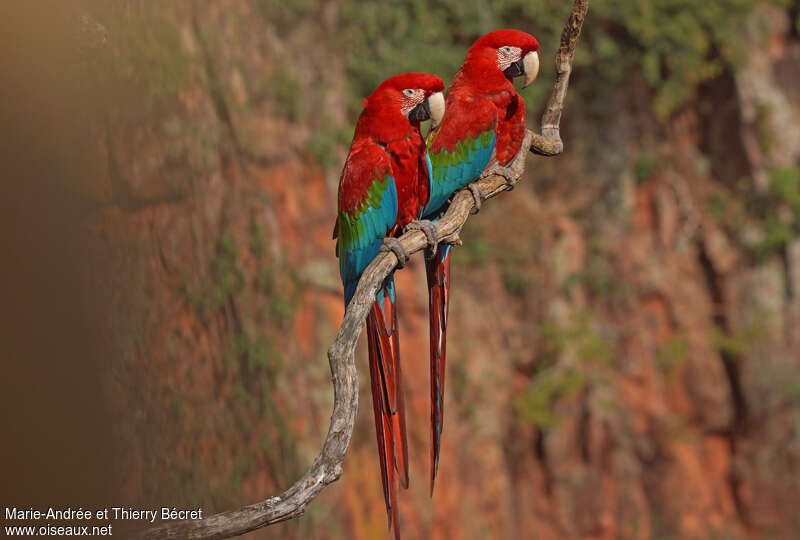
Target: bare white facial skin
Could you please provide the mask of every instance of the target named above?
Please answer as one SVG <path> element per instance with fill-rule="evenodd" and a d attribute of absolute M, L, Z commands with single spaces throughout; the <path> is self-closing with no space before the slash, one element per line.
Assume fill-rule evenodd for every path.
<path fill-rule="evenodd" d="M 519 47 L 507 46 L 503 46 L 497 49 L 497 60 L 498 66 L 501 71 L 505 71 L 511 64 L 517 61 L 521 58 L 522 49 Z"/>
<path fill-rule="evenodd" d="M 532 51 L 525 55 L 523 60 L 523 64 L 525 77 L 525 81 L 522 88 L 524 88 L 530 85 L 537 77 L 539 70 L 539 57 L 537 51 Z"/>
<path fill-rule="evenodd" d="M 431 113 L 431 119 L 432 123 L 431 128 L 434 128 L 440 124 L 445 112 L 445 100 L 442 92 L 437 92 L 428 97 L 428 102 Z"/>
<path fill-rule="evenodd" d="M 402 90 L 403 97 L 401 104 L 401 111 L 403 115 L 407 117 L 412 110 L 425 99 L 424 90 L 418 88 L 416 89 L 406 89 Z"/>

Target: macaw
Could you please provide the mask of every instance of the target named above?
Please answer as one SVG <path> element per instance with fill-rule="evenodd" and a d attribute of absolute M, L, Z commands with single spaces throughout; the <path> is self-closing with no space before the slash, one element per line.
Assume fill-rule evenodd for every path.
<path fill-rule="evenodd" d="M 339 183 L 337 220 L 334 232 L 346 307 L 352 298 L 362 273 L 384 244 L 403 260 L 395 237 L 411 224 L 417 222 L 429 197 L 431 169 L 420 127 L 421 122 L 430 119 L 437 125 L 444 113 L 443 81 L 438 76 L 420 73 L 408 73 L 388 78 L 365 100 Z M 402 389 L 394 279 L 391 273 L 379 289 L 367 319 L 367 333 L 371 387 L 383 489 L 390 530 L 398 538 L 396 481 L 408 488 L 408 467 L 404 401 Z"/>
<path fill-rule="evenodd" d="M 432 180 L 429 199 L 423 211 L 423 218 L 436 219 L 446 208 L 448 199 L 455 191 L 469 185 L 487 171 L 501 173 L 513 188 L 512 177 L 505 168 L 518 153 L 525 135 L 525 109 L 523 99 L 515 90 L 513 79 L 518 76 L 525 76 L 523 87 L 530 85 L 539 73 L 538 41 L 527 33 L 515 30 L 498 30 L 482 36 L 470 47 L 465 61 L 455 76 L 446 94 L 444 118 L 428 137 L 428 155 L 432 165 Z M 431 429 L 432 439 L 430 489 L 432 494 L 438 465 L 443 416 L 447 321 L 450 278 L 450 244 L 443 243 L 425 260 L 429 295 L 431 401 Z M 478 209 L 482 196 L 477 189 L 472 189 Z"/>

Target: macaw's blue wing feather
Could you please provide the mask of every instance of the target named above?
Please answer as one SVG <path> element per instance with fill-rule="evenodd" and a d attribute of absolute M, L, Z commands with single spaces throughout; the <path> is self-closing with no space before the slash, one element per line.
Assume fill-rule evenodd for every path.
<path fill-rule="evenodd" d="M 423 217 L 435 216 L 453 193 L 467 185 L 478 178 L 490 162 L 495 147 L 496 135 L 493 128 L 484 131 L 475 137 L 465 136 L 460 140 L 449 150 L 443 147 L 436 152 L 430 149 L 428 153 L 432 168 L 431 194 L 428 203 L 423 211 Z"/>
<path fill-rule="evenodd" d="M 344 170 L 340 188 L 337 227 L 338 238 L 337 251 L 339 258 L 340 273 L 345 291 L 345 306 L 349 303 L 354 293 L 360 277 L 368 264 L 375 256 L 384 238 L 396 223 L 398 211 L 398 198 L 394 178 L 391 174 L 388 157 L 382 149 L 376 145 L 370 145 L 366 148 L 352 151 Z"/>
<path fill-rule="evenodd" d="M 445 115 L 440 125 L 430 133 L 426 142 L 432 170 L 430 195 L 429 200 L 423 212 L 423 217 L 435 217 L 452 194 L 477 179 L 489 164 L 494 152 L 497 139 L 496 128 L 498 124 L 497 109 L 489 99 L 474 95 L 468 88 L 455 86 L 447 96 Z"/>

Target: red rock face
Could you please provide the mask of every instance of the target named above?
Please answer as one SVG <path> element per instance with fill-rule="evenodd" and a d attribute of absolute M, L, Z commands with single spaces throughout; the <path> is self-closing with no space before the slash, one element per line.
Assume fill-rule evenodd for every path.
<path fill-rule="evenodd" d="M 797 87 L 779 83 L 800 67 L 797 40 L 778 40 L 734 75 L 725 72 L 663 130 L 639 104 L 650 98 L 638 84 L 617 90 L 615 101 L 634 104 L 599 121 L 581 99 L 572 100 L 564 129 L 567 154 L 553 160 L 531 157 L 524 182 L 471 219 L 453 256 L 445 417 L 439 473 L 433 500 L 427 494 L 429 431 L 428 328 L 424 268 L 418 256 L 397 276 L 411 465 L 411 488 L 400 496 L 401 529 L 408 539 L 538 538 L 542 539 L 793 538 L 798 530 L 800 341 L 800 246 L 796 239 L 763 260 L 756 257 L 752 238 L 764 237 L 763 224 L 743 210 L 752 202 L 735 187 L 740 177 L 753 179 L 800 156 L 800 143 L 760 149 L 754 111 L 769 94 L 775 123 L 800 112 Z M 93 236 L 91 259 L 103 260 L 89 280 L 108 304 L 101 330 L 110 350 L 105 383 L 117 442 L 120 504 L 200 505 L 209 513 L 261 500 L 290 486 L 311 463 L 327 430 L 332 394 L 326 353 L 344 313 L 332 234 L 338 171 L 347 147 L 321 139 L 327 125 L 347 129 L 344 62 L 334 46 L 306 48 L 302 71 L 283 64 L 287 52 L 318 35 L 320 21 L 299 21 L 280 44 L 268 38 L 248 1 L 175 2 L 170 20 L 187 73 L 156 103 L 96 128 L 98 168 L 87 190 L 96 203 L 84 221 Z M 357 354 L 362 404 L 342 478 L 324 491 L 301 519 L 252 533 L 253 538 L 384 538 L 386 525 L 371 413 L 364 345 Z M 646 151 L 656 164 L 636 178 L 646 139 L 659 141 Z M 289 92 L 273 91 L 263 78 L 288 84 Z M 597 147 L 599 139 L 616 141 L 614 148 Z M 320 24 L 335 31 L 335 17 Z"/>

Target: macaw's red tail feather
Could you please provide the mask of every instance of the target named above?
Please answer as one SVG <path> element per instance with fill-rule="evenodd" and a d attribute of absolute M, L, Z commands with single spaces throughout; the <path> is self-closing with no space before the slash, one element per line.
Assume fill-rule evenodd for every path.
<path fill-rule="evenodd" d="M 395 444 L 395 468 L 397 471 L 400 484 L 404 489 L 408 489 L 409 485 L 408 456 L 408 449 L 406 431 L 404 395 L 401 387 L 398 399 L 398 410 L 397 414 L 393 415 L 393 423 L 394 431 L 393 436 Z M 398 369 L 398 381 L 400 371 Z"/>
<path fill-rule="evenodd" d="M 385 502 L 391 525 L 391 509 L 394 504 L 391 487 L 391 480 L 393 473 L 391 468 L 393 447 L 392 430 L 387 421 L 387 414 L 385 414 L 385 404 L 380 362 L 381 355 L 378 342 L 378 323 L 373 312 L 367 317 L 367 330 L 370 376 L 372 398 L 381 474 Z"/>
<path fill-rule="evenodd" d="M 438 465 L 443 419 L 444 391 L 446 356 L 446 332 L 448 312 L 448 300 L 450 277 L 450 245 L 440 244 L 436 254 L 430 259 L 426 261 L 426 270 L 429 295 L 430 337 L 431 412 L 431 429 L 432 441 L 431 464 L 430 489 L 432 496 Z"/>
<path fill-rule="evenodd" d="M 389 529 L 390 535 L 393 540 L 400 540 L 399 525 L 399 508 L 397 502 L 398 498 L 397 487 L 397 483 L 393 479 L 391 483 L 392 496 L 393 504 L 390 511 L 389 520 Z"/>
<path fill-rule="evenodd" d="M 399 539 L 398 521 L 397 488 L 398 481 L 404 488 L 408 486 L 408 466 L 404 400 L 400 384 L 399 341 L 397 331 L 397 319 L 393 279 L 391 275 L 380 290 L 367 319 L 367 330 L 369 350 L 370 377 L 383 488 L 391 534 L 393 538 Z M 396 406 L 391 406 L 392 400 Z"/>
<path fill-rule="evenodd" d="M 378 331 L 380 350 L 382 358 L 381 365 L 384 366 L 383 375 L 386 399 L 389 406 L 387 413 L 391 416 L 392 433 L 394 442 L 394 466 L 398 473 L 400 483 L 404 488 L 408 488 L 408 455 L 406 431 L 404 397 L 402 389 L 397 318 L 396 299 L 393 277 L 391 274 L 386 280 L 374 307 L 378 323 Z"/>
<path fill-rule="evenodd" d="M 396 414 L 398 405 L 398 385 L 399 381 L 396 371 L 397 365 L 396 358 L 398 354 L 397 325 L 393 276 L 389 276 L 384 283 L 382 289 L 378 291 L 376 300 L 373 305 L 373 313 L 376 322 L 377 344 L 380 354 L 380 363 L 382 387 L 384 394 L 384 400 L 389 414 Z"/>

